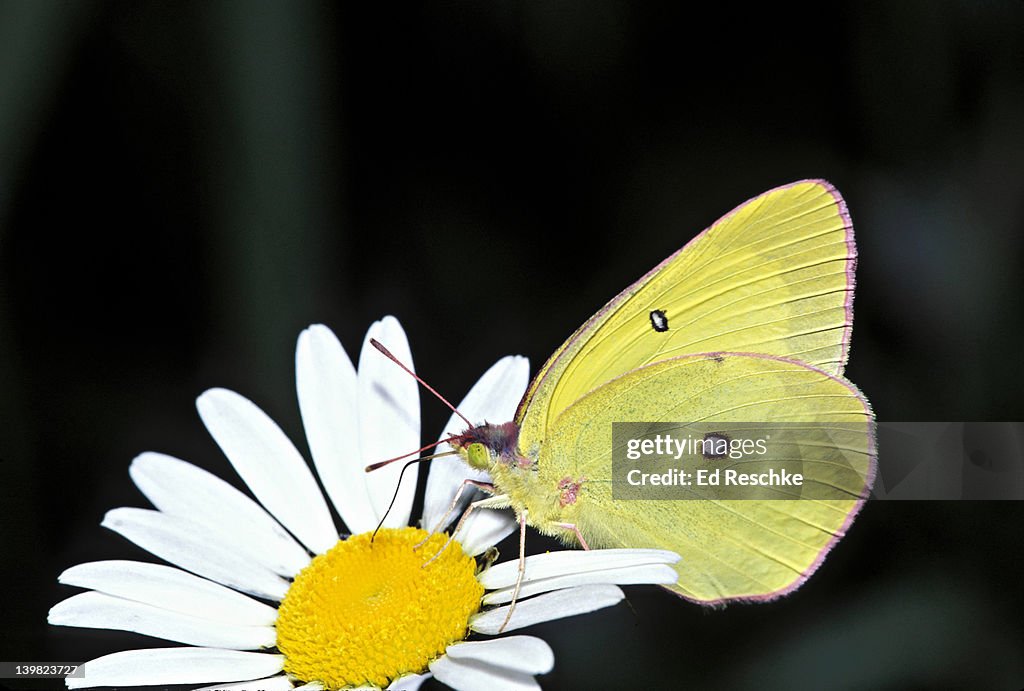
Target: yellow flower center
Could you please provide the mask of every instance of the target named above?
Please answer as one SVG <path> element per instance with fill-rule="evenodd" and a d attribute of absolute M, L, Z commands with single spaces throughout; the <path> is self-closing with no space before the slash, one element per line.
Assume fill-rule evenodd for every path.
<path fill-rule="evenodd" d="M 369 532 L 343 540 L 327 552 L 314 558 L 296 577 L 279 608 L 276 626 L 278 648 L 286 657 L 284 670 L 304 682 L 319 682 L 328 690 L 365 685 L 387 686 L 394 679 L 409 673 L 424 673 L 429 662 L 443 654 L 448 645 L 465 637 L 470 616 L 478 610 L 483 589 L 475 577 L 476 564 L 455 541 L 434 561 L 423 567 L 448 540 L 445 534 L 433 534 L 419 549 L 413 547 L 427 537 L 427 532 L 414 528 L 381 529 L 371 544 Z"/>

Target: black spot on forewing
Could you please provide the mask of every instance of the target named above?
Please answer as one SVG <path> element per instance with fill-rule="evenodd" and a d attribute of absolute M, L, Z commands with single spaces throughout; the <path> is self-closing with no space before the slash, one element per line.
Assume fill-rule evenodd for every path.
<path fill-rule="evenodd" d="M 664 311 L 656 309 L 649 312 L 649 317 L 654 331 L 659 332 L 667 332 L 669 327 L 668 323 L 668 319 Z"/>

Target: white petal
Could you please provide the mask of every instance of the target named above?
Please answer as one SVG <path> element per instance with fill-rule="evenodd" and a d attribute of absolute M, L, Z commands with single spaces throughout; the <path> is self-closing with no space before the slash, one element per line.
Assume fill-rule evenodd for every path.
<path fill-rule="evenodd" d="M 438 680 L 459 691 L 535 691 L 541 688 L 532 676 L 500 667 L 495 667 L 473 660 L 455 660 L 447 656 L 443 656 L 429 664 L 430 670 Z"/>
<path fill-rule="evenodd" d="M 279 574 L 292 577 L 310 562 L 309 554 L 262 507 L 226 482 L 205 470 L 179 459 L 162 454 L 147 452 L 134 459 L 129 472 L 136 485 L 159 510 L 167 514 L 185 517 L 206 526 L 250 557 Z"/>
<path fill-rule="evenodd" d="M 110 654 L 85 663 L 83 678 L 67 677 L 66 682 L 70 689 L 100 686 L 121 686 L 238 681 L 272 675 L 283 670 L 284 655 L 206 648 L 187 647 L 132 650 Z"/>
<path fill-rule="evenodd" d="M 360 354 L 358 374 L 359 394 L 360 452 L 363 466 L 414 451 L 420 447 L 419 386 L 415 379 L 371 345 L 369 339 L 374 337 L 408 368 L 414 370 L 411 352 L 404 331 L 396 318 L 388 316 L 370 326 Z M 383 516 L 395 492 L 402 466 L 399 462 L 367 474 L 366 481 L 371 503 L 378 520 Z M 400 527 L 408 524 L 418 473 L 418 464 L 413 464 L 406 471 L 394 505 L 383 526 Z"/>
<path fill-rule="evenodd" d="M 194 689 L 194 691 L 290 691 L 293 687 L 292 683 L 287 676 L 276 676 L 269 678 L 224 684 L 218 684 Z"/>
<path fill-rule="evenodd" d="M 273 626 L 254 626 L 220 623 L 97 592 L 86 592 L 71 597 L 53 606 L 49 611 L 48 624 L 130 631 L 167 640 L 193 645 L 242 650 L 250 650 L 273 647 L 276 641 L 276 632 Z"/>
<path fill-rule="evenodd" d="M 679 555 L 671 551 L 652 549 L 597 549 L 595 550 L 563 550 L 527 557 L 524 577 L 524 581 L 551 577 L 571 573 L 580 573 L 620 567 L 653 564 L 673 564 L 679 561 Z M 518 575 L 518 561 L 509 561 L 494 566 L 479 575 L 478 580 L 486 589 L 494 589 L 514 585 Z"/>
<path fill-rule="evenodd" d="M 234 392 L 224 389 L 210 389 L 197 399 L 197 408 L 205 425 L 243 480 L 259 501 L 310 550 L 317 553 L 324 553 L 337 543 L 338 535 L 326 503 L 307 464 L 291 442 L 271 418 L 249 400 Z"/>
<path fill-rule="evenodd" d="M 490 367 L 457 406 L 458 410 L 474 424 L 481 424 L 485 422 L 502 423 L 513 419 L 517 407 L 529 382 L 529 360 L 520 356 L 506 356 Z M 433 531 L 451 504 L 462 481 L 468 478 L 490 483 L 490 476 L 484 471 L 474 470 L 460 459 L 446 459 L 431 462 L 424 504 L 423 527 Z M 453 413 L 445 427 L 440 439 L 464 432 L 467 424 L 458 416 Z M 465 508 L 476 493 L 468 488 L 463 493 L 456 509 L 446 519 L 440 530 L 444 530 Z M 444 443 L 436 447 L 435 454 L 451 451 L 451 445 Z"/>
<path fill-rule="evenodd" d="M 317 682 L 310 682 L 294 688 L 297 690 L 295 691 L 323 691 L 323 685 Z M 362 688 L 367 688 L 365 687 L 359 687 Z"/>
<path fill-rule="evenodd" d="M 537 637 L 518 635 L 489 640 L 457 643 L 446 648 L 446 655 L 453 659 L 461 661 L 473 660 L 493 666 L 500 667 L 526 674 L 542 674 L 552 671 L 554 664 L 554 653 L 546 642 Z"/>
<path fill-rule="evenodd" d="M 433 674 L 427 673 L 422 674 L 414 674 L 405 676 L 395 680 L 387 687 L 387 691 L 418 691 L 423 682 L 430 678 Z"/>
<path fill-rule="evenodd" d="M 268 569 L 237 554 L 231 545 L 211 535 L 206 528 L 181 517 L 169 516 L 156 511 L 132 508 L 119 508 L 107 512 L 101 525 L 117 532 L 158 557 L 187 570 L 228 586 L 265 598 L 280 600 L 287 591 L 289 583 Z"/>
<path fill-rule="evenodd" d="M 482 508 L 473 511 L 466 520 L 456 537 L 462 546 L 464 552 L 472 557 L 482 553 L 516 530 L 518 524 L 513 513 L 507 510 L 499 510 Z"/>
<path fill-rule="evenodd" d="M 470 622 L 470 628 L 477 632 L 492 635 L 502 632 L 507 632 L 539 623 L 589 612 L 616 604 L 625 596 L 616 585 L 586 585 L 547 593 L 525 600 L 517 602 L 508 625 L 502 630 L 509 606 L 499 607 L 474 616 Z"/>
<path fill-rule="evenodd" d="M 571 573 L 527 582 L 525 578 L 518 597 L 525 598 L 539 593 L 581 585 L 598 584 L 660 584 L 664 585 L 676 583 L 679 577 L 678 573 L 668 564 L 650 564 L 579 573 Z M 515 588 L 511 586 L 487 593 L 483 599 L 484 604 L 493 605 L 511 601 Z"/>
<path fill-rule="evenodd" d="M 374 529 L 378 520 L 370 502 L 360 450 L 359 434 L 358 389 L 356 370 L 334 333 L 324 325 L 312 325 L 300 334 L 296 350 L 296 381 L 299 404 L 307 439 L 316 469 L 329 497 L 351 533 L 358 534 Z"/>
<path fill-rule="evenodd" d="M 248 625 L 273 625 L 277 615 L 276 609 L 233 590 L 173 567 L 125 560 L 112 560 L 79 564 L 64 571 L 58 578 L 59 583 L 86 588 L 221 623 Z"/>

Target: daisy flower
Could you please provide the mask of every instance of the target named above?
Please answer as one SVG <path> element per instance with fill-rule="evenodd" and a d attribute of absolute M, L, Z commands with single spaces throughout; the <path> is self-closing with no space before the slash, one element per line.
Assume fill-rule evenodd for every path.
<path fill-rule="evenodd" d="M 528 557 L 519 601 L 508 618 L 519 563 L 512 561 L 479 571 L 477 558 L 514 530 L 515 520 L 507 511 L 472 512 L 455 540 L 408 526 L 416 483 L 416 464 L 408 470 L 381 530 L 372 536 L 394 494 L 400 468 L 390 466 L 367 475 L 365 463 L 401 455 L 420 446 L 419 394 L 416 382 L 367 344 L 375 337 L 411 368 L 413 358 L 398 320 L 388 316 L 370 327 L 356 369 L 329 328 L 315 324 L 299 335 L 296 357 L 298 398 L 309 449 L 323 488 L 352 535 L 340 539 L 329 506 L 304 458 L 277 425 L 251 401 L 226 389 L 207 390 L 196 402 L 203 422 L 257 501 L 196 465 L 159 453 L 144 453 L 131 462 L 130 477 L 157 509 L 118 508 L 108 512 L 101 523 L 174 566 L 119 560 L 79 564 L 59 575 L 60 583 L 90 589 L 56 604 L 49 612 L 50 624 L 131 631 L 187 645 L 117 652 L 85 663 L 83 677 L 65 679 L 70 688 L 172 684 L 217 684 L 207 690 L 362 689 L 415 690 L 429 675 L 459 690 L 538 688 L 534 676 L 553 669 L 553 652 L 542 639 L 522 634 L 465 641 L 471 633 L 494 636 L 542 622 L 608 607 L 624 597 L 616 583 L 674 583 L 676 554 L 654 550 L 562 551 Z M 485 373 L 458 407 L 470 420 L 510 419 L 527 385 L 528 364 L 524 357 L 504 357 Z M 484 478 L 453 458 L 434 462 L 427 486 L 423 526 L 441 524 L 464 478 Z M 460 430 L 460 420 L 453 416 L 441 438 Z"/>

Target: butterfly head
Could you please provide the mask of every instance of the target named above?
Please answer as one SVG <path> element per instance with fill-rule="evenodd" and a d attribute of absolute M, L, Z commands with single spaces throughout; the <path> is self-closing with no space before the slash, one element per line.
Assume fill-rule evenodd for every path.
<path fill-rule="evenodd" d="M 468 429 L 456 438 L 452 439 L 451 444 L 472 468 L 480 470 L 488 470 L 498 463 L 520 466 L 530 462 L 520 456 L 517 447 L 519 428 L 513 421 L 502 424 L 485 423 Z"/>

